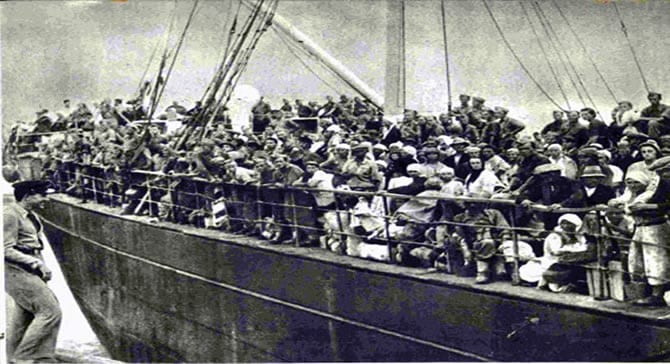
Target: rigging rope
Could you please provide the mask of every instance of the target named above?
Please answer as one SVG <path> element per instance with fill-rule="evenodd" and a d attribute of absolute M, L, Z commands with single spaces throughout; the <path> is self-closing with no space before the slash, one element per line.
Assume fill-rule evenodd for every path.
<path fill-rule="evenodd" d="M 305 62 L 299 54 L 297 54 L 294 48 L 300 48 L 293 45 L 285 39 L 282 33 L 275 28 L 273 28 L 274 32 L 277 36 L 286 46 L 289 51 L 313 74 L 324 84 L 336 93 L 340 93 L 338 89 L 337 89 L 331 84 L 325 80 L 321 77 L 319 75 L 316 71 Z"/>
<path fill-rule="evenodd" d="M 538 44 L 544 57 L 560 91 L 566 103 L 568 109 L 572 109 L 568 98 L 561 84 L 557 73 L 553 66 L 543 45 L 533 23 L 532 22 L 524 4 L 524 0 L 518 2 L 519 3 L 528 22 L 538 42 Z"/>
<path fill-rule="evenodd" d="M 538 8 L 539 6 L 536 1 L 533 4 L 533 9 L 540 22 L 541 25 L 547 37 L 547 39 L 554 52 L 557 56 L 569 80 L 576 92 L 578 97 L 582 104 L 586 104 L 577 84 L 569 69 L 562 53 L 556 43 L 547 25 L 543 16 Z"/>
<path fill-rule="evenodd" d="M 447 33 L 446 26 L 446 19 L 445 0 L 441 0 L 441 12 L 442 28 L 445 57 L 445 62 L 446 70 L 445 68 L 446 75 L 448 103 L 448 110 L 450 114 L 452 110 L 452 98 L 450 76 L 449 60 L 448 43 Z"/>
<path fill-rule="evenodd" d="M 180 50 L 186 35 L 187 31 L 190 26 L 199 2 L 199 0 L 196 0 L 190 13 L 186 24 L 183 30 L 173 56 L 164 81 L 162 84 L 160 91 L 157 95 L 148 118 L 149 122 L 151 120 L 157 106 L 164 91 L 173 69 Z M 148 126 L 148 122 L 144 127 Z"/>
<path fill-rule="evenodd" d="M 571 68 L 574 73 L 586 96 L 593 108 L 603 121 L 604 120 L 603 116 L 599 111 L 596 105 L 591 96 L 574 64 L 571 59 L 566 50 L 565 55 Z M 555 38 L 561 49 L 566 49 L 561 42 L 557 32 L 555 31 L 548 18 L 537 1 L 535 3 L 540 12 L 545 19 L 547 25 L 550 30 L 554 35 Z M 583 102 L 584 106 L 587 104 Z"/>
<path fill-rule="evenodd" d="M 500 26 L 492 12 L 486 0 L 482 0 L 485 7 L 495 26 L 507 48 L 517 61 L 526 74 L 547 99 L 552 103 L 559 109 L 564 110 L 546 91 L 542 86 L 533 76 L 514 50 L 504 34 Z"/>
<path fill-rule="evenodd" d="M 636 54 L 628 35 L 627 29 L 617 6 L 616 1 L 613 1 L 614 8 L 616 12 L 618 18 L 620 22 L 622 31 L 625 36 L 628 45 L 643 82 L 645 88 L 647 92 L 650 92 L 650 89 Z"/>
<path fill-rule="evenodd" d="M 563 19 L 573 35 L 577 40 L 583 51 L 587 56 L 589 60 L 611 96 L 615 103 L 617 103 L 617 99 L 614 93 L 611 88 L 594 61 L 581 39 L 575 31 L 567 18 L 559 6 L 557 0 L 552 0 L 552 2 L 557 9 Z"/>

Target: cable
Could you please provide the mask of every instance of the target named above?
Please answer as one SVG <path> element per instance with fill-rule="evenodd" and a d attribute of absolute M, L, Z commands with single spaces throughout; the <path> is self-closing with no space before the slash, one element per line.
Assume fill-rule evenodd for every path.
<path fill-rule="evenodd" d="M 273 29 L 278 38 L 285 44 L 287 48 L 303 65 L 323 83 L 333 91 L 339 93 L 338 89 L 337 89 L 318 75 L 318 73 L 311 68 L 294 50 L 292 45 L 284 39 L 281 33 L 277 29 Z"/>
<path fill-rule="evenodd" d="M 552 65 L 544 47 L 540 41 L 540 37 L 536 30 L 524 5 L 524 1 L 519 1 L 524 14 L 535 36 L 538 41 L 538 44 L 546 61 L 551 72 L 562 95 L 565 100 L 568 109 L 571 109 L 571 106 L 567 96 L 561 84 L 558 76 L 556 71 Z"/>
<path fill-rule="evenodd" d="M 572 75 L 567 65 L 563 55 L 557 46 L 555 41 L 546 23 L 545 24 L 546 19 L 543 18 L 543 13 L 540 13 L 539 6 L 537 2 L 533 2 L 533 9 L 535 12 L 546 35 L 550 45 L 558 57 L 561 64 L 572 85 L 576 92 L 579 99 L 584 106 L 586 104 L 577 84 Z"/>
<path fill-rule="evenodd" d="M 604 120 L 603 116 L 599 111 L 597 107 L 583 81 L 570 57 L 566 50 L 565 54 L 569 64 L 574 73 L 586 96 L 595 111 L 600 117 L 603 121 Z M 538 2 L 535 1 L 540 11 L 545 18 L 548 26 L 550 30 L 554 33 L 556 39 L 561 48 L 561 49 L 565 49 L 553 27 L 548 19 L 545 15 Z"/>
<path fill-rule="evenodd" d="M 603 82 L 606 88 L 610 94 L 615 103 L 618 103 L 617 99 L 614 93 L 597 66 L 581 39 L 578 35 L 574 30 L 569 21 L 559 6 L 557 0 L 552 0 L 552 2 L 557 9 L 561 16 L 564 20 L 571 32 L 577 40 L 583 51 L 587 56 L 597 73 L 600 78 Z"/>
<path fill-rule="evenodd" d="M 651 92 L 647 82 L 640 64 L 638 60 L 637 56 L 631 42 L 629 38 L 626 26 L 616 4 L 616 1 L 613 1 L 614 8 L 621 25 L 622 32 L 624 33 L 628 45 L 643 82 L 645 88 L 647 92 Z"/>
<path fill-rule="evenodd" d="M 492 12 L 486 0 L 482 0 L 483 3 L 495 26 L 507 48 L 512 54 L 526 74 L 548 100 L 554 104 L 558 109 L 564 110 L 544 89 L 539 83 L 532 75 L 528 69 L 521 60 L 508 41 L 495 17 Z"/>

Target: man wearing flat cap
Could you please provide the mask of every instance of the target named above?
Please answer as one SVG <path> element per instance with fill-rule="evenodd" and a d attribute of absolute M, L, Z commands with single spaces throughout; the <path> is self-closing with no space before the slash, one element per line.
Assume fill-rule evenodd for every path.
<path fill-rule="evenodd" d="M 7 354 L 10 362 L 55 362 L 55 347 L 61 320 L 61 311 L 55 295 L 48 287 L 46 282 L 51 279 L 51 271 L 45 264 L 41 253 L 47 240 L 38 217 L 32 210 L 38 209 L 44 200 L 48 185 L 46 181 L 33 180 L 18 182 L 13 185 L 14 189 L 15 203 L 5 205 L 3 211 L 4 223 L 5 291 L 13 299 L 14 304 L 7 321 Z"/>

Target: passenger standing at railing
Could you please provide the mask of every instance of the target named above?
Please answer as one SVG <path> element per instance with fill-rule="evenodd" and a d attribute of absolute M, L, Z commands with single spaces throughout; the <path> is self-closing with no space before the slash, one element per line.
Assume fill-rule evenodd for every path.
<path fill-rule="evenodd" d="M 636 229 L 633 240 L 642 244 L 635 244 L 637 250 L 631 251 L 630 256 L 641 254 L 644 267 L 644 272 L 647 282 L 653 287 L 651 296 L 635 301 L 636 305 L 651 306 L 664 306 L 666 303 L 663 296 L 670 286 L 670 225 L 667 214 L 670 208 L 670 157 L 662 157 L 648 168 L 658 174 L 660 180 L 653 191 L 647 191 L 644 195 L 652 195 L 647 198 L 641 198 L 628 206 L 636 221 Z M 641 246 L 641 251 L 637 249 Z"/>

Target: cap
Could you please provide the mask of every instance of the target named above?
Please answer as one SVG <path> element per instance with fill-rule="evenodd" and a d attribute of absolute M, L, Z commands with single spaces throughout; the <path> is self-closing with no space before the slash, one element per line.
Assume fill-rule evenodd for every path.
<path fill-rule="evenodd" d="M 413 156 L 416 156 L 417 152 L 415 148 L 413 146 L 407 145 L 408 146 L 404 146 L 402 149 L 404 152 Z"/>
<path fill-rule="evenodd" d="M 660 153 L 660 148 L 658 144 L 655 140 L 650 139 L 642 143 L 638 146 L 638 149 L 640 149 L 643 147 L 650 147 L 656 150 L 657 153 Z"/>
<path fill-rule="evenodd" d="M 495 112 L 505 113 L 505 114 L 509 112 L 509 110 L 503 107 L 498 106 L 494 107 L 494 109 Z"/>
<path fill-rule="evenodd" d="M 484 98 L 477 96 L 476 96 L 472 97 L 473 102 L 474 101 L 477 101 L 481 103 L 484 103 L 486 100 Z"/>
<path fill-rule="evenodd" d="M 612 159 L 612 155 L 610 151 L 606 150 L 599 150 L 597 153 L 598 157 L 603 156 L 607 157 L 608 160 L 610 160 Z"/>
<path fill-rule="evenodd" d="M 649 92 L 647 96 L 648 97 L 656 96 L 661 97 L 663 96 L 660 93 L 656 92 Z"/>
<path fill-rule="evenodd" d="M 469 99 L 472 98 L 468 95 L 464 94 L 461 94 L 460 93 L 459 98 L 465 98 Z"/>
<path fill-rule="evenodd" d="M 388 149 L 385 145 L 378 143 L 373 146 L 373 149 L 376 149 L 384 151 L 388 151 Z"/>
<path fill-rule="evenodd" d="M 24 181 L 16 182 L 12 185 L 14 189 L 14 196 L 17 201 L 21 201 L 26 197 L 30 195 L 39 194 L 46 195 L 48 191 L 49 182 L 44 180 L 28 180 Z"/>
<path fill-rule="evenodd" d="M 344 143 L 340 143 L 336 145 L 335 149 L 351 150 L 351 146 L 348 144 Z"/>
<path fill-rule="evenodd" d="M 585 166 L 580 177 L 580 178 L 599 177 L 605 177 L 605 176 L 602 171 L 600 166 L 594 165 L 587 165 L 589 166 Z"/>
<path fill-rule="evenodd" d="M 550 163 L 546 163 L 538 166 L 534 168 L 533 173 L 534 175 L 538 175 L 551 172 L 560 172 L 561 170 L 560 166 L 559 165 Z"/>
<path fill-rule="evenodd" d="M 389 147 L 391 149 L 402 149 L 404 145 L 402 142 L 398 141 L 398 142 L 391 143 Z"/>
<path fill-rule="evenodd" d="M 407 165 L 406 170 L 408 172 L 412 171 L 417 172 L 421 172 L 422 170 L 422 168 L 420 164 L 416 163 L 412 163 L 412 164 Z"/>
<path fill-rule="evenodd" d="M 465 139 L 461 137 L 454 137 L 451 145 L 453 146 L 454 145 L 464 144 L 468 145 L 471 143 Z"/>

